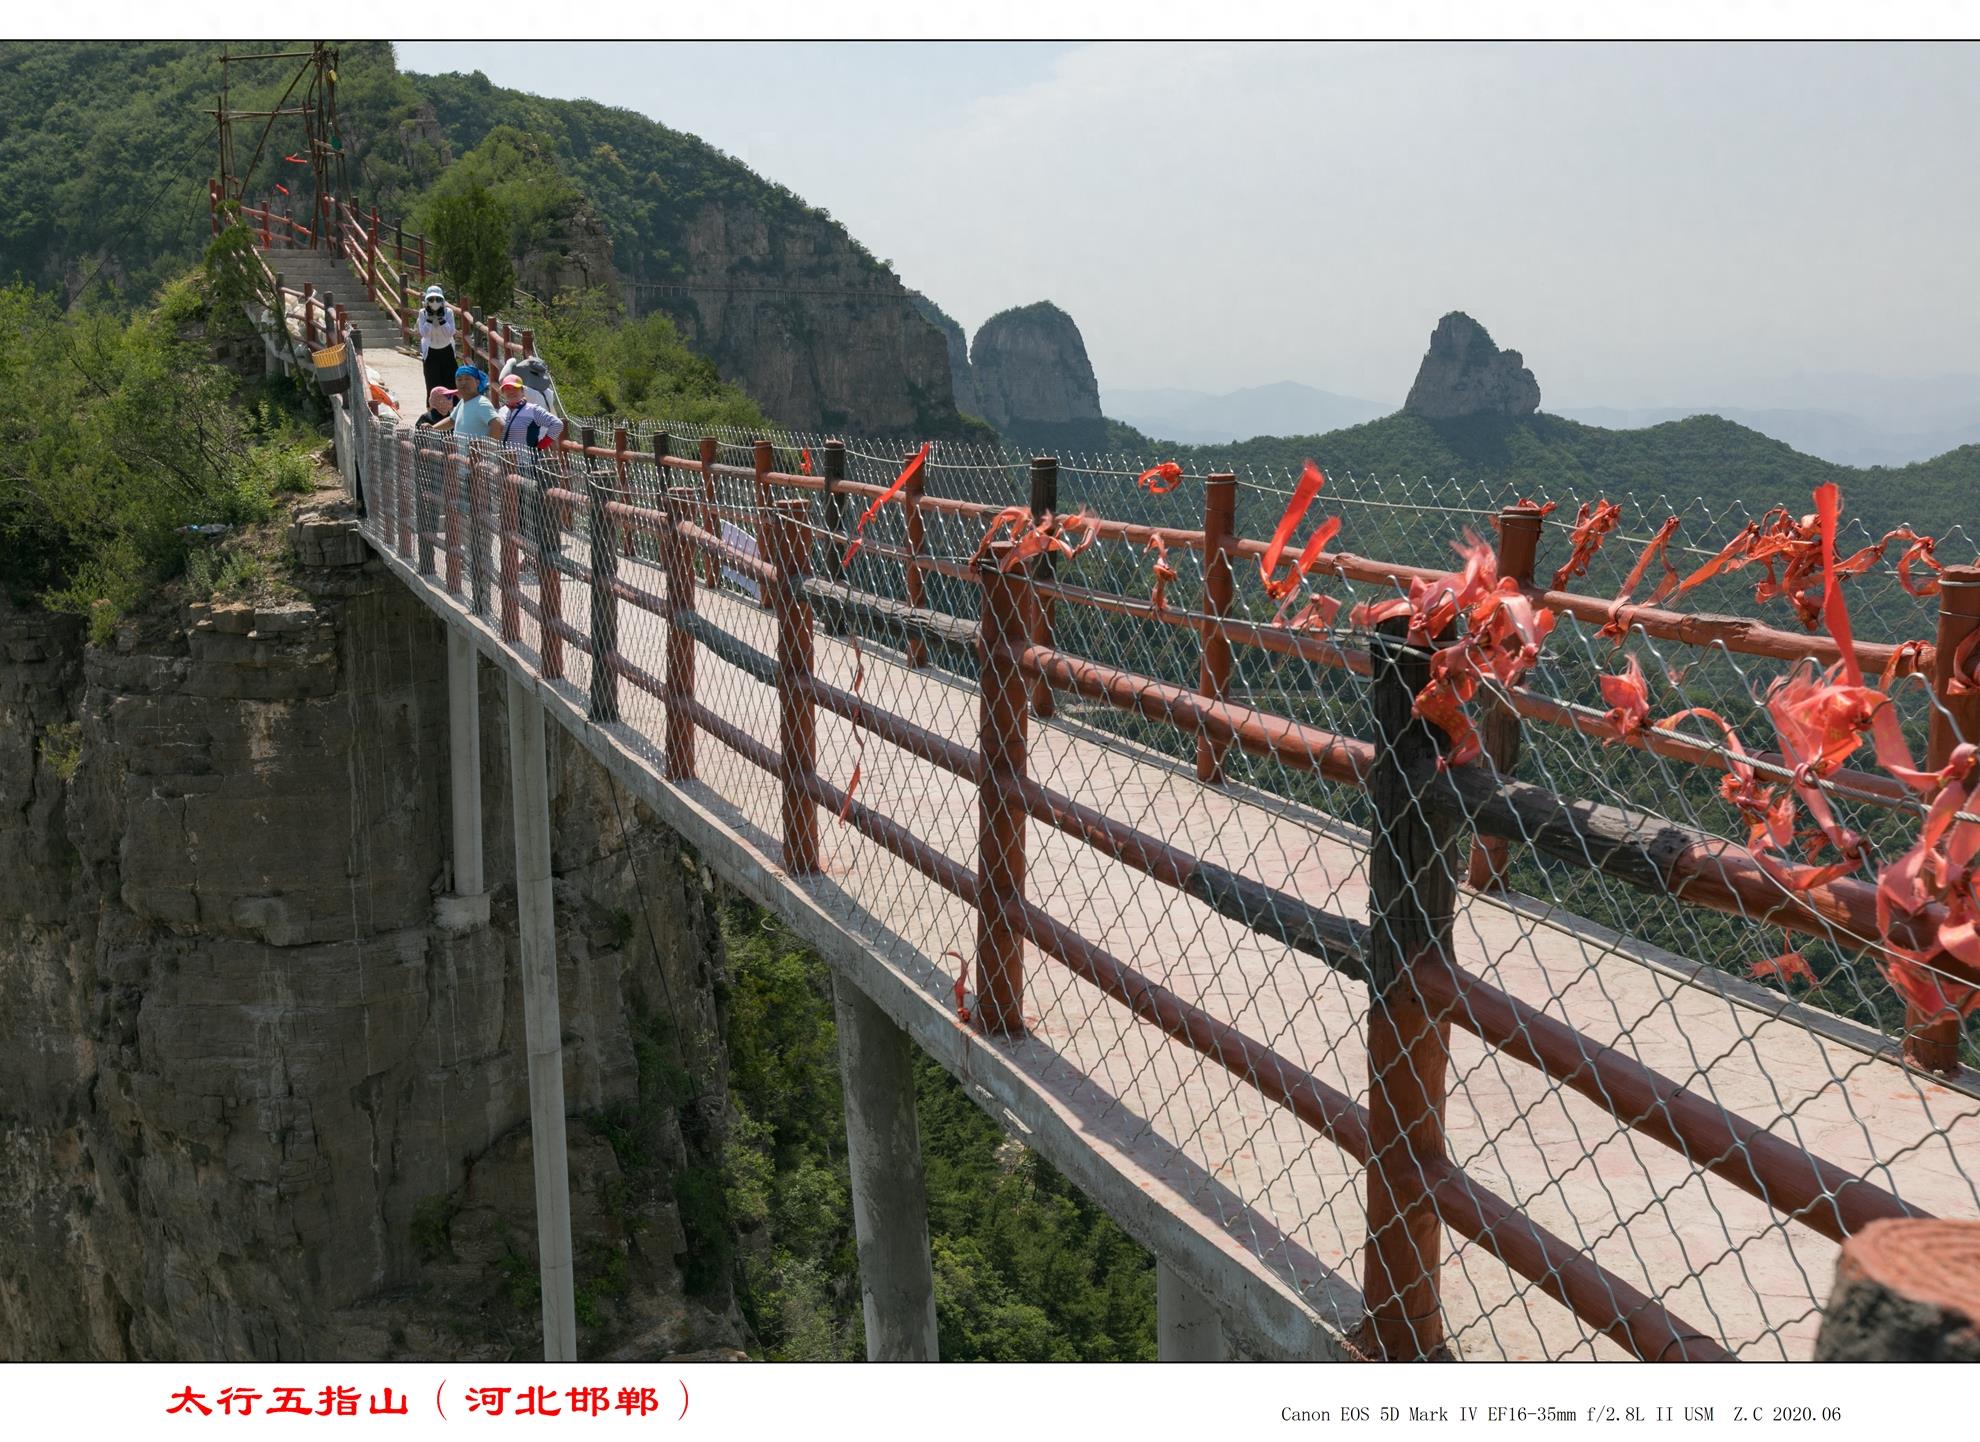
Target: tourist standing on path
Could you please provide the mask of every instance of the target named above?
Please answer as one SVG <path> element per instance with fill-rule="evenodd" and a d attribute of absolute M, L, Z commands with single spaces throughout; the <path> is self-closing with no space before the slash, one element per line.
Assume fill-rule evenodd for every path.
<path fill-rule="evenodd" d="M 492 439 L 500 436 L 501 430 L 493 405 L 483 392 L 487 382 L 486 374 L 475 366 L 460 366 L 454 376 L 457 399 L 451 414 L 431 427 L 434 432 L 453 432 L 464 451 L 471 439 Z"/>
<path fill-rule="evenodd" d="M 554 481 L 538 452 L 550 450 L 564 431 L 563 421 L 527 397 L 526 386 L 517 375 L 508 375 L 501 380 L 498 393 L 503 405 L 496 418 L 497 436 L 506 447 L 527 452 L 527 467 L 533 481 L 534 514 L 527 519 L 541 555 L 554 558 L 561 554 L 561 528 L 546 493 Z"/>
<path fill-rule="evenodd" d="M 458 363 L 454 346 L 456 332 L 453 311 L 446 301 L 441 287 L 437 284 L 427 287 L 416 322 L 425 382 L 429 390 L 446 386 L 453 378 Z"/>

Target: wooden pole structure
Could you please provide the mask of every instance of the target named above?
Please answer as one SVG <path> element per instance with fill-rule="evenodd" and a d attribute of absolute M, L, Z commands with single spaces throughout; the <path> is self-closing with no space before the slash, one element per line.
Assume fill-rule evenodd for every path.
<path fill-rule="evenodd" d="M 692 487 L 668 488 L 664 496 L 663 562 L 666 575 L 666 622 L 664 693 L 664 760 L 666 777 L 672 780 L 692 779 L 695 774 L 695 725 L 679 702 L 693 699 L 695 688 L 695 643 L 682 621 L 694 611 L 694 576 L 690 544 L 680 528 L 696 520 L 701 502 Z"/>
<path fill-rule="evenodd" d="M 1031 459 L 1029 507 L 1035 525 L 1058 511 L 1058 463 L 1055 457 L 1042 456 Z M 1035 590 L 1032 594 L 1031 636 L 1034 643 L 1043 646 L 1052 645 L 1055 603 L 1037 595 Z M 1049 719 L 1054 713 L 1053 693 L 1043 677 L 1032 682 L 1031 699 L 1033 714 L 1042 719 Z M 1048 550 L 1036 563 L 1035 572 L 1039 580 L 1050 582 L 1056 578 L 1056 556 Z"/>
<path fill-rule="evenodd" d="M 1027 686 L 1017 657 L 1028 637 L 1027 577 L 1000 569 L 1014 543 L 998 542 L 976 567 L 983 594 L 979 637 L 980 675 L 979 748 L 983 767 L 979 784 L 978 917 L 975 1017 L 982 1031 L 1010 1037 L 1024 1033 L 1022 912 L 1024 898 L 1026 813 L 1018 791 L 1025 774 L 1028 721 Z"/>
<path fill-rule="evenodd" d="M 520 580 L 520 519 L 522 512 L 523 479 L 518 472 L 516 451 L 504 447 L 504 468 L 499 526 L 501 537 L 500 569 L 502 597 L 500 615 L 501 634 L 505 641 L 513 642 L 521 639 Z"/>
<path fill-rule="evenodd" d="M 1448 960 L 1455 909 L 1458 825 L 1417 805 L 1406 776 L 1412 767 L 1434 759 L 1441 745 L 1431 725 L 1413 714 L 1413 699 L 1429 679 L 1429 654 L 1406 644 L 1408 617 L 1381 623 L 1371 646 L 1375 669 L 1369 698 L 1378 740 L 1368 786 L 1374 821 L 1369 858 L 1370 922 L 1367 962 L 1369 997 L 1367 1045 L 1369 1079 L 1364 1342 L 1373 1355 L 1397 1361 L 1440 1355 L 1445 1340 L 1438 1278 L 1443 1224 L 1424 1180 L 1431 1171 L 1446 1166 L 1443 1127 L 1445 1077 L 1449 1053 L 1449 1022 L 1432 1015 L 1412 978 L 1413 967 Z"/>
<path fill-rule="evenodd" d="M 1525 585 L 1532 585 L 1543 520 L 1536 507 L 1504 507 L 1498 515 L 1497 574 L 1502 578 L 1510 577 Z M 1500 775 L 1512 776 L 1520 752 L 1521 724 L 1518 715 L 1487 690 L 1482 693 L 1482 749 Z M 1468 869 L 1468 883 L 1474 890 L 1500 892 L 1505 891 L 1510 845 L 1502 837 L 1474 836 Z"/>
<path fill-rule="evenodd" d="M 827 439 L 823 444 L 822 473 L 824 492 L 824 522 L 828 541 L 826 547 L 826 576 L 837 585 L 844 581 L 843 547 L 847 542 L 844 520 L 845 494 L 840 485 L 846 478 L 844 441 L 840 439 Z M 844 633 L 846 621 L 839 608 L 828 608 L 828 628 L 836 634 Z"/>
<path fill-rule="evenodd" d="M 618 493 L 615 499 L 624 504 L 632 504 L 630 469 L 629 436 L 627 429 L 623 425 L 615 427 L 613 444 L 615 473 Z M 623 553 L 626 557 L 634 556 L 634 532 L 632 526 L 623 527 L 623 534 L 620 539 Z M 604 520 L 606 513 L 599 511 L 599 520 Z"/>
<path fill-rule="evenodd" d="M 810 550 L 807 538 L 808 504 L 801 497 L 773 501 L 761 511 L 759 525 L 777 580 L 767 588 L 776 623 L 776 687 L 779 703 L 779 753 L 782 789 L 783 865 L 792 874 L 814 873 L 820 868 L 817 806 L 808 790 L 816 772 L 816 726 L 814 702 L 805 684 L 813 672 L 813 613 L 801 590 L 810 569 Z"/>
<path fill-rule="evenodd" d="M 918 558 L 925 554 L 924 519 L 919 505 L 925 486 L 926 468 L 924 464 L 909 480 L 901 496 L 904 513 L 906 547 L 909 557 L 906 565 L 905 598 L 909 607 L 922 608 L 924 600 L 924 580 Z M 926 644 L 918 635 L 910 634 L 904 646 L 904 654 L 907 666 L 918 669 L 926 663 Z"/>
<path fill-rule="evenodd" d="M 720 526 L 716 482 L 712 470 L 718 451 L 718 441 L 713 435 L 702 437 L 699 444 L 699 459 L 702 475 L 703 527 L 709 534 L 720 536 Z M 704 582 L 711 588 L 718 587 L 720 578 L 719 561 L 712 552 L 704 557 Z"/>
<path fill-rule="evenodd" d="M 1236 479 L 1233 473 L 1218 473 L 1206 477 L 1204 497 L 1204 613 L 1201 636 L 1199 692 L 1207 699 L 1220 701 L 1227 697 L 1233 668 L 1232 648 L 1221 618 L 1228 616 L 1235 597 L 1235 580 L 1229 544 L 1235 531 Z M 1200 733 L 1197 744 L 1196 775 L 1205 784 L 1220 784 L 1225 776 L 1222 764 L 1225 746 Z"/>
<path fill-rule="evenodd" d="M 1837 1261 L 1834 1282 L 1812 1356 L 1816 1362 L 1882 1361 L 1891 1362 L 1980 1361 L 1980 1220 L 1896 1219 L 1875 1221 L 1845 1241 Z"/>
<path fill-rule="evenodd" d="M 1933 678 L 1934 708 L 1930 719 L 1927 767 L 1942 768 L 1962 741 L 1980 742 L 1980 693 L 1952 694 L 1956 650 L 1980 625 L 1980 567 L 1948 566 L 1940 576 L 1939 607 Z M 1908 1062 L 1922 1069 L 1949 1075 L 1958 1072 L 1964 1021 L 1953 1009 L 1927 1013 L 1907 1001 L 1904 1054 Z"/>
<path fill-rule="evenodd" d="M 618 599 L 613 587 L 617 574 L 618 559 L 607 506 L 613 494 L 594 472 L 589 456 L 583 458 L 590 515 L 587 531 L 589 543 L 589 629 L 591 646 L 589 700 L 590 719 L 610 724 L 621 719 L 617 671 L 614 664 L 617 654 Z M 621 427 L 616 433 L 616 447 L 622 457 L 626 432 Z M 583 430 L 587 448 L 591 443 L 592 429 Z M 623 458 L 619 462 L 623 490 Z"/>

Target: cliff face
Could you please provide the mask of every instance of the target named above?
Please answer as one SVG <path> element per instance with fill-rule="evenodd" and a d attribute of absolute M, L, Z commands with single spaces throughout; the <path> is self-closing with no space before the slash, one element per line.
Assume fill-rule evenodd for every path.
<path fill-rule="evenodd" d="M 994 315 L 979 328 L 971 348 L 971 367 L 985 418 L 1001 432 L 1021 444 L 1054 449 L 1095 450 L 1105 445 L 1105 423 L 1099 407 L 1097 383 L 1077 326 L 1069 315 L 1047 301 Z"/>
<path fill-rule="evenodd" d="M 679 320 L 686 339 L 781 423 L 800 429 L 844 430 L 857 434 L 954 435 L 959 426 L 945 341 L 939 329 L 923 317 L 898 281 L 860 261 L 837 226 L 807 217 L 782 216 L 774 226 L 761 208 L 745 201 L 704 204 L 686 227 L 681 254 L 684 292 L 664 292 L 665 308 Z"/>
<path fill-rule="evenodd" d="M 492 925 L 452 935 L 432 922 L 449 855 L 444 630 L 332 520 L 301 528 L 295 595 L 277 605 L 159 608 L 87 651 L 71 618 L 0 612 L 0 1018 L 0 1213 L 16 1220 L 0 1230 L 0 1358 L 243 1359 L 526 1355 L 539 1333 L 523 1046 L 502 686 L 483 667 L 481 747 Z M 687 1299 L 676 1259 L 691 1248 L 668 1178 L 713 1165 L 727 1089 L 714 989 L 721 958 L 705 872 L 552 727 L 554 861 L 580 1295 L 587 1355 L 652 1356 L 739 1341 L 741 1326 L 727 1292 Z M 651 1056 L 694 1083 L 688 1099 L 653 1096 Z"/>
<path fill-rule="evenodd" d="M 1498 349 L 1483 326 L 1462 312 L 1450 312 L 1441 318 L 1403 407 L 1405 412 L 1433 419 L 1447 419 L 1474 415 L 1525 416 L 1536 411 L 1541 397 L 1538 382 L 1518 351 Z"/>
<path fill-rule="evenodd" d="M 958 322 L 920 292 L 910 292 L 916 309 L 942 332 L 947 348 L 954 402 L 957 409 L 964 414 L 982 417 L 981 405 L 970 364 L 967 336 Z"/>

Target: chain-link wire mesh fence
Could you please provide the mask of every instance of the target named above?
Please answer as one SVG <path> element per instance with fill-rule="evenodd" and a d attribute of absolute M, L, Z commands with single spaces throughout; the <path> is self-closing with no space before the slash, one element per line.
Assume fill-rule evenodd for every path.
<path fill-rule="evenodd" d="M 1046 462 L 982 444 L 891 445 L 587 420 L 583 446 L 529 453 L 375 425 L 362 433 L 372 540 L 499 630 L 503 643 L 812 892 L 886 930 L 923 984 L 982 1033 L 1056 1068 L 1091 1125 L 1150 1164 L 1367 1353 L 1475 1357 L 1806 1357 L 1842 1238 L 1880 1215 L 1980 1215 L 1980 1097 L 1973 1037 L 1971 769 L 1952 743 L 1975 719 L 1954 662 L 1980 578 L 1953 568 L 1937 598 L 1914 596 L 1898 542 L 1843 581 L 1866 678 L 1783 693 L 1778 678 L 1841 662 L 1817 552 L 1853 553 L 1879 537 L 1661 501 L 1618 496 L 1619 522 L 1572 576 L 1567 527 L 1495 486 L 1363 478 L 1166 473 L 1150 459 L 1067 455 Z M 1651 546 L 1672 513 L 1671 566 L 1689 574 L 1769 524 L 1800 587 L 1756 603 L 1757 557 L 1649 605 L 1663 571 Z M 1904 782 L 1859 735 L 1877 710 L 1940 781 Z M 1546 497 L 1571 518 L 1603 497 Z"/>

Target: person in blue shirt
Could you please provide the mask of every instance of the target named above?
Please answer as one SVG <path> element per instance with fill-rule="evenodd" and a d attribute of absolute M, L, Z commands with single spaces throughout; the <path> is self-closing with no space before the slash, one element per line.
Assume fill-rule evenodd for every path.
<path fill-rule="evenodd" d="M 462 450 L 470 439 L 500 439 L 502 429 L 494 408 L 486 395 L 487 377 L 479 368 L 470 365 L 459 367 L 455 374 L 457 398 L 451 415 L 429 428 L 435 432 L 452 432 L 461 443 Z"/>

